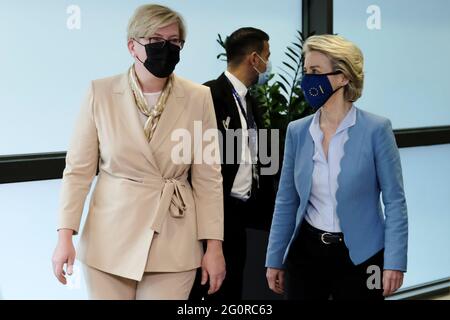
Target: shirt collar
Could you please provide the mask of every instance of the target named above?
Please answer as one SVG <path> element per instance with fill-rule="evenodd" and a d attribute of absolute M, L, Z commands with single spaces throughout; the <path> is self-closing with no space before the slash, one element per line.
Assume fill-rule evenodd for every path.
<path fill-rule="evenodd" d="M 239 79 L 227 70 L 226 72 L 225 70 L 225 75 L 229 80 L 236 91 L 239 95 L 240 97 L 244 97 L 247 95 L 248 89 Z"/>
<path fill-rule="evenodd" d="M 335 134 L 337 134 L 355 125 L 356 123 L 356 109 L 354 105 L 353 104 L 351 108 L 348 112 L 344 118 L 341 122 Z M 319 137 L 322 135 L 322 131 L 320 128 L 320 121 L 321 107 L 315 114 L 313 118 L 312 122 L 310 126 L 310 132 L 313 137 Z"/>
<path fill-rule="evenodd" d="M 342 121 L 336 132 L 337 133 L 338 133 L 355 125 L 356 121 L 356 108 L 352 105 L 351 109 L 349 110 L 347 114 Z"/>

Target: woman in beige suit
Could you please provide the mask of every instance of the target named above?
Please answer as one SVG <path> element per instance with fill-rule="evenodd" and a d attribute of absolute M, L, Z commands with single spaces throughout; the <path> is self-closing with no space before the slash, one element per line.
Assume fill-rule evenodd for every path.
<path fill-rule="evenodd" d="M 185 28 L 181 16 L 167 7 L 156 5 L 146 5 L 137 9 L 128 26 L 128 49 L 136 61 L 127 73 L 104 79 L 93 81 L 83 104 L 67 154 L 62 186 L 58 228 L 59 240 L 53 256 L 53 271 L 60 282 L 66 283 L 66 274 L 72 275 L 75 253 L 71 237 L 78 233 L 85 200 L 98 167 L 98 179 L 89 204 L 89 211 L 79 244 L 77 258 L 82 262 L 90 299 L 187 299 L 195 277 L 195 269 L 201 266 L 203 273 L 202 283 L 209 281 L 211 295 L 219 289 L 225 276 L 225 264 L 222 252 L 223 220 L 222 182 L 215 117 L 211 95 L 208 88 L 178 77 L 173 72 L 185 40 Z M 181 144 L 183 148 L 182 162 L 177 156 Z M 202 240 L 207 240 L 207 249 L 203 254 Z M 180 142 L 180 133 L 189 138 Z"/>

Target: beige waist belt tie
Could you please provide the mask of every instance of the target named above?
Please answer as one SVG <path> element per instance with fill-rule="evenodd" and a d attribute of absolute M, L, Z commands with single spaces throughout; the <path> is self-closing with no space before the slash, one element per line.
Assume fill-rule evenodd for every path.
<path fill-rule="evenodd" d="M 151 178 L 145 181 L 149 183 L 155 183 L 157 179 L 162 185 L 162 190 L 160 199 L 150 225 L 151 229 L 158 233 L 160 233 L 163 224 L 168 213 L 175 218 L 184 218 L 186 209 L 186 205 L 183 197 L 185 193 L 186 184 L 188 183 L 187 174 L 176 178 Z"/>

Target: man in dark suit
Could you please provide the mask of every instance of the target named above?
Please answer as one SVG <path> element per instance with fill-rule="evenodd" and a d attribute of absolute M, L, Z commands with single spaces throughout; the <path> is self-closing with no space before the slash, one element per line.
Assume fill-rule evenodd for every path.
<path fill-rule="evenodd" d="M 263 141 L 258 133 L 264 127 L 261 112 L 255 99 L 249 94 L 249 87 L 256 84 L 262 84 L 267 81 L 270 70 L 269 58 L 270 54 L 269 43 L 269 36 L 263 31 L 253 28 L 241 28 L 232 33 L 227 39 L 225 44 L 227 57 L 227 69 L 218 79 L 204 83 L 211 89 L 217 121 L 217 125 L 223 137 L 221 152 L 224 198 L 224 240 L 223 247 L 226 264 L 227 274 L 221 289 L 216 293 L 210 296 L 206 295 L 204 288 L 200 283 L 206 284 L 207 279 L 199 272 L 190 297 L 194 301 L 203 298 L 211 302 L 221 302 L 242 299 L 243 276 L 247 251 L 246 227 L 269 231 L 274 204 L 274 189 L 272 176 L 266 175 L 261 175 L 260 142 L 269 144 L 270 138 Z"/>

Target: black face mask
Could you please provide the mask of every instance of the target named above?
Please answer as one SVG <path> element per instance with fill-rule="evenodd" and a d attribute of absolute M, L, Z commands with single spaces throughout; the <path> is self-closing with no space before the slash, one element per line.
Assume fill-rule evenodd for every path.
<path fill-rule="evenodd" d="M 146 69 L 156 77 L 161 78 L 166 78 L 172 74 L 176 66 L 180 60 L 180 47 L 171 43 L 168 40 L 165 45 L 161 49 L 161 44 L 155 43 L 150 43 L 145 46 L 147 57 L 146 61 L 143 63 Z"/>

